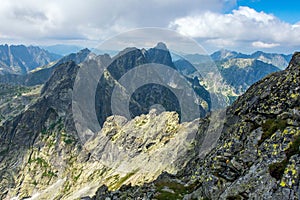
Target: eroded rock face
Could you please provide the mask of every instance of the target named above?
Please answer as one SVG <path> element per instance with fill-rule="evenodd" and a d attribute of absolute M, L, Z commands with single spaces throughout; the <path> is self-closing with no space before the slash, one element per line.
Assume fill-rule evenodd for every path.
<path fill-rule="evenodd" d="M 76 144 L 77 138 L 64 128 L 64 124 L 54 112 L 49 116 L 48 121 L 58 119 L 55 124 L 51 124 L 49 128 L 42 131 L 32 146 L 29 146 L 19 159 L 17 168 L 11 170 L 16 174 L 12 177 L 14 181 L 11 185 L 5 185 L 11 187 L 7 193 L 7 197 L 19 196 L 19 198 L 30 197 L 34 199 L 50 198 L 71 199 L 94 195 L 98 187 L 103 184 L 107 185 L 109 189 L 114 190 L 119 188 L 125 184 L 138 185 L 155 180 L 164 170 L 170 173 L 175 173 L 181 169 L 185 164 L 195 156 L 192 150 L 195 144 L 195 136 L 197 132 L 199 124 L 199 120 L 187 123 L 179 124 L 178 114 L 174 112 L 165 112 L 158 114 L 153 110 L 149 114 L 140 116 L 130 121 L 120 116 L 112 116 L 107 119 L 101 132 L 83 146 Z M 4 179 L 1 183 L 6 183 Z"/>
<path fill-rule="evenodd" d="M 138 198 L 151 199 L 163 199 L 167 198 L 176 199 L 294 199 L 300 199 L 300 184 L 299 180 L 300 170 L 299 160 L 300 128 L 300 95 L 300 53 L 295 53 L 291 62 L 286 70 L 272 74 L 255 84 L 228 109 L 222 134 L 215 148 L 203 159 L 196 158 L 192 161 L 176 176 L 165 174 L 150 184 L 146 184 L 141 187 L 124 187 L 114 192 L 110 192 L 104 187 L 99 189 L 94 199 L 102 199 L 106 197 L 121 199 L 134 199 Z"/>
<path fill-rule="evenodd" d="M 105 123 L 100 135 L 86 144 L 86 148 L 93 152 L 92 156 L 109 166 L 113 167 L 117 171 L 130 173 L 135 171 L 135 174 L 128 183 L 136 184 L 144 181 L 142 180 L 150 180 L 157 176 L 163 171 L 167 171 L 170 173 L 175 173 L 191 159 L 195 155 L 189 151 L 193 148 L 199 124 L 199 120 L 187 123 L 179 124 L 179 118 L 177 113 L 173 112 L 164 112 L 157 115 L 153 109 L 149 114 L 139 116 L 128 122 L 124 117 L 118 116 L 110 116 Z M 108 141 L 105 143 L 102 141 Z"/>

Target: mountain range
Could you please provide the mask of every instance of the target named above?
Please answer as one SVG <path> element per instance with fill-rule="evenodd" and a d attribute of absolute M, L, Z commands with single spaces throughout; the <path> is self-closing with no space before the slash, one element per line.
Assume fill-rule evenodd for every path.
<path fill-rule="evenodd" d="M 233 99 L 235 99 L 237 95 L 244 93 L 249 86 L 269 74 L 285 68 L 291 58 L 291 55 L 265 53 L 263 52 L 256 52 L 250 55 L 234 52 L 236 51 L 221 50 L 207 56 L 196 54 L 189 54 L 184 56 L 184 58 L 178 58 L 171 56 L 175 66 L 183 75 L 187 76 L 194 77 L 193 73 L 197 70 L 192 66 L 201 63 L 200 67 L 204 69 L 208 67 L 208 71 L 210 70 L 209 66 L 202 63 L 211 63 L 213 60 L 219 69 L 222 77 L 232 88 L 226 95 Z M 77 55 L 79 60 L 76 60 L 76 63 L 80 63 L 91 51 L 87 49 L 84 49 L 76 53 L 72 53 L 63 57 L 49 52 L 38 47 L 26 47 L 23 45 L 2 45 L 0 53 L 0 82 L 3 83 L 18 84 L 30 86 L 42 84 L 47 80 L 56 66 L 63 62 L 76 59 L 72 57 Z M 68 49 L 71 51 L 77 51 L 78 46 L 58 45 L 56 46 L 50 46 L 46 49 L 60 53 L 60 49 Z M 97 53 L 101 52 L 99 49 Z M 113 55 L 118 54 L 114 52 Z"/>
<path fill-rule="evenodd" d="M 255 59 L 264 62 L 268 64 L 271 64 L 279 68 L 280 69 L 285 69 L 288 65 L 288 64 L 292 57 L 292 54 L 288 55 L 273 53 L 267 53 L 260 51 L 255 52 L 249 55 L 228 50 L 224 49 L 211 54 L 211 58 L 216 61 L 223 60 L 228 60 L 234 58 L 242 58 Z"/>
<path fill-rule="evenodd" d="M 202 63 L 192 62 L 191 59 L 173 60 L 169 50 L 162 42 L 155 47 L 148 49 L 129 48 L 125 49 L 115 56 L 93 54 L 87 49 L 69 55 L 36 70 L 22 74 L 7 74 L 1 75 L 0 95 L 1 99 L 0 134 L 0 199 L 193 199 L 300 199 L 299 188 L 300 165 L 299 161 L 300 109 L 299 87 L 300 67 L 300 53 L 295 53 L 288 66 L 284 71 L 274 66 L 252 58 L 223 58 L 215 62 L 224 81 L 222 86 L 226 91 L 215 90 L 206 78 L 192 68 L 201 66 L 208 70 L 210 66 L 205 59 Z M 213 107 L 215 98 L 222 92 L 226 99 L 235 96 L 229 101 L 231 105 L 222 110 L 220 106 Z M 161 73 L 164 65 L 169 72 L 177 71 L 183 76 L 187 84 L 184 88 L 177 82 L 177 77 L 171 73 Z M 112 110 L 128 99 L 129 116 L 121 116 L 123 108 Z M 195 93 L 186 110 L 182 112 L 182 101 L 189 98 L 189 87 Z M 147 82 L 140 87 L 134 88 L 139 79 L 145 82 L 149 76 L 162 82 Z M 132 72 L 129 83 L 121 81 L 127 74 Z M 120 90 L 120 96 L 113 96 L 115 88 Z M 192 115 L 195 108 L 200 110 L 199 115 Z M 98 130 L 94 123 L 100 123 L 102 129 Z M 152 105 L 161 105 L 165 109 L 161 110 Z M 141 75 L 136 70 L 143 66 Z M 185 113 L 189 116 L 188 120 L 183 120 Z M 88 95 L 96 90 L 91 99 Z M 131 87 L 136 89 L 131 95 Z M 92 87 L 91 83 L 96 81 L 96 85 Z M 158 71 L 150 71 L 157 67 Z M 104 71 L 100 75 L 97 70 Z"/>
<path fill-rule="evenodd" d="M 289 55 L 284 54 L 274 53 L 268 53 L 261 51 L 257 51 L 251 54 L 247 54 L 234 51 L 225 49 L 221 49 L 221 50 L 215 52 L 209 55 L 214 61 L 226 60 L 234 58 L 243 58 L 254 59 L 259 60 L 268 64 L 272 64 L 280 69 L 285 69 L 288 65 L 288 64 L 292 57 L 292 54 L 287 54 Z M 54 45 L 52 46 L 44 46 L 40 47 L 43 48 L 49 51 L 49 52 L 61 55 L 67 55 L 73 53 L 75 53 L 84 48 L 79 46 L 73 45 Z M 98 54 L 102 54 L 107 53 L 115 55 L 117 54 L 117 51 L 97 50 L 97 48 L 93 48 L 90 50 Z M 201 55 L 203 60 L 203 55 L 195 54 L 188 54 L 184 56 L 189 59 L 187 60 L 193 61 L 193 59 L 199 60 L 199 58 Z"/>

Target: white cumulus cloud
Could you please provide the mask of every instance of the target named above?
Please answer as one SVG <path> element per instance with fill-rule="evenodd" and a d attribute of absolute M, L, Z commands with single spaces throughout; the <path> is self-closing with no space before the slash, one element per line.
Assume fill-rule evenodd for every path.
<path fill-rule="evenodd" d="M 2 43 L 10 43 L 41 44 L 71 43 L 85 46 L 86 42 L 93 45 L 122 32 L 137 28 L 150 27 L 156 27 L 169 28 L 192 37 L 205 46 L 211 46 L 211 49 L 216 50 L 219 48 L 228 48 L 236 50 L 250 48 L 288 49 L 288 53 L 300 47 L 300 23 L 292 24 L 282 21 L 274 15 L 264 12 L 260 12 L 248 7 L 240 7 L 234 10 L 231 9 L 236 6 L 238 0 L 191 0 L 187 1 L 177 0 L 149 0 L 145 1 L 133 0 L 120 1 L 118 0 L 48 0 L 1 0 L 0 13 L 0 39 Z M 230 13 L 224 14 L 224 10 L 233 10 Z"/>
<path fill-rule="evenodd" d="M 281 44 L 299 46 L 300 44 L 300 28 L 299 24 L 290 24 L 280 20 L 275 16 L 264 12 L 260 12 L 248 7 L 240 7 L 228 14 L 223 14 L 209 11 L 202 14 L 186 16 L 173 20 L 169 25 L 169 27 L 178 31 L 183 34 L 200 39 L 205 39 L 206 42 L 211 42 L 211 44 L 219 44 L 219 46 L 226 45 L 237 45 L 241 43 L 256 47 L 267 48 L 277 47 Z"/>
<path fill-rule="evenodd" d="M 252 46 L 260 48 L 271 48 L 276 47 L 281 45 L 277 43 L 266 43 L 259 41 L 254 41 L 256 42 L 252 42 Z"/>
<path fill-rule="evenodd" d="M 0 30 L 0 39 L 7 38 L 25 40 L 45 40 L 49 39 L 62 40 L 97 40 L 106 39 L 111 36 L 132 28 L 151 27 L 167 27 L 170 21 L 178 17 L 182 17 L 194 13 L 200 13 L 206 10 L 210 10 L 218 12 L 227 6 L 234 5 L 237 0 L 191 0 L 187 2 L 180 0 L 148 0 L 146 1 L 132 0 L 121 1 L 117 0 L 57 0 L 21 0 L 1 0 L 0 13 L 0 19 L 1 23 Z"/>

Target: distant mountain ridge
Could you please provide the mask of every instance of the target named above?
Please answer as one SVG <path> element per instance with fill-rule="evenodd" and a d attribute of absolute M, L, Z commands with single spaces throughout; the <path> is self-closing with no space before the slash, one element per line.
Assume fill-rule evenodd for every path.
<path fill-rule="evenodd" d="M 257 51 L 251 54 L 247 54 L 231 50 L 223 49 L 222 49 L 215 52 L 210 55 L 211 59 L 215 61 L 226 60 L 234 58 L 238 58 L 255 59 L 262 61 L 268 64 L 272 64 L 280 69 L 285 69 L 288 65 L 292 57 L 292 54 L 271 53 L 267 53 L 262 51 Z M 73 45 L 54 45 L 50 46 L 43 46 L 41 47 L 51 52 L 62 55 L 67 55 L 71 53 L 75 53 L 84 48 L 84 47 Z M 209 56 L 197 54 L 189 54 L 184 56 L 191 60 L 198 60 L 200 59 L 205 60 L 210 59 Z M 94 48 L 91 49 L 91 51 L 96 53 L 97 54 L 102 54 L 107 53 L 111 55 L 111 56 L 116 55 L 118 51 L 112 51 Z M 174 56 L 173 54 L 172 57 Z"/>
<path fill-rule="evenodd" d="M 287 55 L 283 54 L 273 53 L 267 53 L 260 51 L 255 52 L 249 55 L 241 53 L 235 51 L 225 50 L 227 49 L 223 49 L 218 51 L 217 51 L 212 54 L 211 53 L 211 57 L 214 61 L 227 60 L 235 58 L 255 59 L 259 60 L 268 64 L 271 64 L 279 68 L 280 69 L 285 69 L 288 65 L 292 57 L 292 54 Z"/>
<path fill-rule="evenodd" d="M 290 58 L 290 55 L 271 53 L 266 53 L 258 51 L 250 55 L 224 49 L 216 52 L 210 55 L 190 54 L 184 56 L 188 60 L 175 60 L 171 53 L 167 56 L 161 52 L 166 50 L 166 46 L 162 43 L 158 43 L 158 47 L 142 51 L 147 52 L 148 60 L 155 63 L 157 61 L 162 64 L 175 68 L 185 76 L 192 79 L 196 76 L 201 79 L 201 76 L 193 66 L 195 64 L 207 71 L 211 70 L 207 63 L 212 63 L 212 59 L 217 66 L 224 80 L 229 87 L 226 91 L 224 95 L 231 99 L 230 103 L 239 95 L 244 93 L 252 84 L 271 73 L 278 71 L 286 66 Z M 50 53 L 38 47 L 31 46 L 27 47 L 23 45 L 14 46 L 2 45 L 0 48 L 0 83 L 28 86 L 33 86 L 43 84 L 49 79 L 54 69 L 61 64 L 69 61 L 73 61 L 78 64 L 84 61 L 87 56 L 92 52 L 88 49 L 83 49 L 77 53 L 72 53 L 66 56 L 62 57 L 58 55 Z"/>
<path fill-rule="evenodd" d="M 53 53 L 65 56 L 69 54 L 78 52 L 79 51 L 85 47 L 83 47 L 75 45 L 71 45 L 55 44 L 57 45 L 43 46 L 39 46 L 42 48 L 52 53 Z"/>
<path fill-rule="evenodd" d="M 216 61 L 216 63 L 219 69 L 222 76 L 227 83 L 235 88 L 237 94 L 243 94 L 250 86 L 263 78 L 268 75 L 275 72 L 280 71 L 280 69 L 275 66 L 256 59 L 240 58 L 234 58 L 232 59 L 220 61 Z"/>
<path fill-rule="evenodd" d="M 10 45 L 4 44 L 6 45 L 0 45 L 0 74 L 5 74 L 9 73 L 14 74 L 25 74 L 32 70 L 33 70 L 38 67 L 46 65 L 52 62 L 61 58 L 61 56 L 57 54 L 51 53 L 39 47 L 33 46 L 29 46 L 27 47 L 23 45 Z"/>
<path fill-rule="evenodd" d="M 84 61 L 86 57 L 91 53 L 88 49 L 83 49 L 77 53 L 73 53 L 66 56 L 50 64 L 46 67 L 42 68 L 38 70 L 32 71 L 25 74 L 11 74 L 11 73 L 0 75 L 0 83 L 28 86 L 33 86 L 43 84 L 48 80 L 55 68 L 56 68 L 63 63 L 68 63 L 66 62 L 72 61 L 76 63 L 74 64 L 78 64 Z"/>
<path fill-rule="evenodd" d="M 274 72 L 280 71 L 280 69 L 273 65 L 254 58 L 247 58 L 241 54 L 236 54 L 228 52 L 227 54 L 222 55 L 223 58 L 226 57 L 226 59 L 221 59 L 221 57 L 218 57 L 219 60 L 215 60 L 213 64 L 217 67 L 220 74 L 226 83 L 233 87 L 234 92 L 238 95 L 242 94 L 253 84 L 268 75 Z M 178 71 L 179 71 L 184 75 L 193 77 L 196 70 L 195 66 L 197 64 L 199 68 L 206 69 L 207 72 L 211 71 L 210 63 L 213 61 L 209 61 L 209 56 L 197 55 L 189 55 L 184 59 L 180 59 L 173 62 Z M 233 58 L 238 55 L 245 58 Z M 190 61 L 196 64 L 194 66 Z"/>

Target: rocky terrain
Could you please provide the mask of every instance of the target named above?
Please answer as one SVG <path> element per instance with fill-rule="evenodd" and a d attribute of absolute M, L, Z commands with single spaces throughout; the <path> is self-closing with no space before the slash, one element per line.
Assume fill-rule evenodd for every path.
<path fill-rule="evenodd" d="M 86 143 L 81 142 L 74 125 L 72 113 L 72 89 L 78 70 L 84 63 L 79 64 L 81 56 L 85 53 L 81 52 L 77 55 L 72 55 L 72 59 L 64 58 L 53 69 L 53 73 L 47 82 L 42 87 L 38 87 L 33 93 L 34 99 L 27 104 L 24 109 L 19 109 L 17 113 L 7 113 L 8 117 L 3 120 L 0 130 L 1 140 L 0 150 L 1 198 L 25 198 L 30 197 L 34 199 L 74 199 L 84 196 L 93 196 L 100 184 L 108 184 L 110 189 L 117 189 L 124 184 L 142 184 L 153 180 L 164 171 L 175 173 L 195 155 L 190 151 L 194 145 L 199 121 L 196 119 L 190 122 L 180 123 L 180 115 L 174 112 L 163 112 L 152 109 L 149 114 L 133 116 L 135 118 L 130 120 L 120 116 L 108 117 L 103 123 L 103 129 Z M 127 71 L 126 67 L 136 67 L 127 63 L 136 61 L 147 63 L 161 63 L 172 67 L 169 51 L 154 48 L 147 51 L 136 49 L 132 49 L 121 52 L 121 56 L 112 60 L 109 56 L 90 56 L 104 63 L 111 62 L 106 75 L 102 77 L 98 90 L 110 91 L 111 79 L 115 85 L 120 76 Z M 199 95 L 207 91 L 198 84 L 194 86 Z M 143 107 L 140 100 L 136 98 L 135 103 L 139 108 Z M 26 87 L 16 86 L 9 86 L 16 89 L 26 89 Z M 167 95 L 165 101 L 173 102 Z M 32 92 L 33 88 L 29 87 L 27 92 Z M 150 85 L 145 94 L 154 86 Z M 162 94 L 159 88 L 157 94 Z M 150 108 L 146 106 L 147 114 Z M 160 96 L 158 99 L 165 100 Z M 26 95 L 21 93 L 20 97 Z M 103 98 L 99 94 L 98 98 Z"/>
<path fill-rule="evenodd" d="M 17 115 L 23 110 L 27 108 L 31 104 L 39 97 L 41 86 L 29 87 L 14 85 L 12 85 L 0 84 L 0 97 L 1 95 L 0 102 L 0 124 L 2 124 L 2 122 L 12 118 Z"/>
<path fill-rule="evenodd" d="M 300 170 L 299 156 L 300 134 L 300 96 L 299 98 L 300 53 L 295 53 L 287 69 L 283 71 L 272 74 L 255 84 L 231 106 L 226 111 L 226 116 L 223 130 L 215 148 L 204 157 L 196 157 L 181 171 L 175 175 L 164 173 L 151 183 L 140 186 L 125 186 L 116 191 L 109 191 L 106 186 L 100 187 L 93 199 L 300 199 L 300 184 L 299 180 Z M 205 123 L 200 128 L 198 133 L 205 132 Z"/>
<path fill-rule="evenodd" d="M 146 86 L 142 94 L 134 93 L 131 102 L 131 119 L 116 115 L 111 116 L 111 110 L 102 106 L 111 98 L 113 88 L 122 86 L 120 78 L 130 70 L 139 65 L 154 63 L 168 66 L 175 70 L 177 65 L 172 62 L 170 54 L 162 43 L 155 47 L 148 50 L 132 48 L 126 49 L 115 57 L 91 55 L 88 49 L 64 58 L 52 67 L 41 70 L 51 69 L 46 78 L 38 82 L 45 85 L 34 87 L 3 85 L 1 91 L 1 109 L 2 119 L 0 129 L 0 199 L 81 199 L 227 199 L 270 198 L 281 199 L 299 199 L 299 124 L 300 118 L 299 109 L 299 89 L 300 54 L 296 53 L 287 69 L 270 75 L 252 86 L 225 111 L 217 110 L 210 112 L 211 100 L 200 76 L 196 78 L 186 77 L 190 86 L 202 100 L 199 104 L 204 118 L 195 118 L 185 122 L 181 120 L 182 113 L 176 113 L 176 101 L 162 89 L 152 84 Z M 108 64 L 108 68 L 100 78 L 96 94 L 96 108 L 98 121 L 104 127 L 86 142 L 82 141 L 75 125 L 72 109 L 73 86 L 78 72 L 86 63 L 87 58 L 103 64 Z M 151 104 L 169 105 L 171 109 L 165 111 L 152 108 Z M 148 105 L 143 99 L 149 99 L 149 95 L 157 98 Z M 173 84 L 172 78 L 167 84 Z M 84 88 L 87 92 L 92 88 Z"/>

